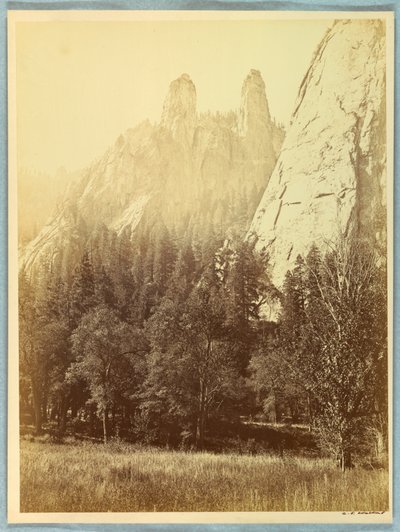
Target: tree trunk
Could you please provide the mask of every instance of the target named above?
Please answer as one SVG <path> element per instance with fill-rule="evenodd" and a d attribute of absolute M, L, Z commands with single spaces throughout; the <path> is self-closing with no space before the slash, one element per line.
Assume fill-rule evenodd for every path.
<path fill-rule="evenodd" d="M 202 450 L 203 450 L 204 446 L 204 424 L 205 426 L 204 419 L 204 411 L 201 415 L 200 419 L 199 434 L 199 449 Z"/>
<path fill-rule="evenodd" d="M 62 410 L 61 409 L 58 422 L 58 426 L 59 432 L 60 434 L 64 434 L 66 430 L 66 412 L 67 412 L 63 407 Z"/>
<path fill-rule="evenodd" d="M 272 388 L 273 402 L 273 419 L 272 421 L 275 425 L 277 422 L 277 400 L 276 391 L 274 387 Z"/>
<path fill-rule="evenodd" d="M 59 422 L 59 420 L 58 409 L 55 407 L 53 405 L 50 409 L 50 421 L 55 421 Z"/>
<path fill-rule="evenodd" d="M 340 468 L 343 474 L 348 468 L 349 470 L 352 466 L 351 455 L 350 451 L 347 451 L 342 448 L 339 459 L 339 462 Z"/>
<path fill-rule="evenodd" d="M 40 391 L 40 386 L 32 379 L 31 383 L 32 385 L 32 390 L 33 402 L 35 422 L 35 434 L 42 434 L 42 399 Z"/>
<path fill-rule="evenodd" d="M 310 432 L 312 431 L 313 419 L 313 414 L 312 405 L 311 396 L 309 392 L 307 392 L 307 406 L 308 412 L 309 424 L 308 431 Z"/>
<path fill-rule="evenodd" d="M 111 432 L 114 436 L 115 435 L 116 427 L 116 408 L 114 404 L 111 411 Z"/>
<path fill-rule="evenodd" d="M 95 436 L 96 428 L 96 414 L 94 405 L 90 405 L 89 410 L 89 432 L 92 437 Z"/>
<path fill-rule="evenodd" d="M 205 387 L 202 381 L 200 384 L 199 407 L 196 436 L 196 445 L 198 449 L 202 450 L 204 446 L 204 440 L 205 418 Z"/>
<path fill-rule="evenodd" d="M 47 412 L 48 402 L 48 398 L 47 396 L 48 394 L 46 389 L 47 387 L 45 383 L 45 390 L 43 394 L 42 405 L 42 423 L 47 423 L 48 419 Z"/>
<path fill-rule="evenodd" d="M 78 411 L 78 407 L 74 398 L 71 403 L 71 419 L 75 419 L 77 416 Z"/>
<path fill-rule="evenodd" d="M 107 442 L 108 436 L 107 428 L 107 424 L 108 412 L 106 408 L 104 408 L 102 417 L 103 425 L 103 434 L 104 444 L 108 443 Z"/>
<path fill-rule="evenodd" d="M 58 420 L 58 426 L 60 434 L 64 434 L 66 429 L 66 421 L 68 409 L 68 402 L 66 398 L 62 397 L 60 404 Z"/>

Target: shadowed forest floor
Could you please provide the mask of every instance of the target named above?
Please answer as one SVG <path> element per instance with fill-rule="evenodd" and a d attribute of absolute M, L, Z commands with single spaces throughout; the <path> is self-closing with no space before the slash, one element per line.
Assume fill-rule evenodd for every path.
<path fill-rule="evenodd" d="M 69 440 L 62 444 L 22 439 L 21 444 L 21 512 L 107 512 L 170 511 L 383 511 L 388 509 L 388 472 L 384 469 L 365 469 L 359 466 L 342 474 L 332 461 L 327 459 L 266 453 L 257 455 L 194 453 L 141 448 L 132 444 L 114 442 L 107 445 Z"/>

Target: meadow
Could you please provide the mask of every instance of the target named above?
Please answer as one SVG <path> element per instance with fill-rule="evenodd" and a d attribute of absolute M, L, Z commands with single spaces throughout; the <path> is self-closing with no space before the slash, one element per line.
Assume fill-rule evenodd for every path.
<path fill-rule="evenodd" d="M 74 512 L 209 511 L 383 511 L 388 509 L 388 474 L 386 470 L 360 467 L 341 473 L 332 460 L 292 455 L 264 454 L 253 455 L 200 453 L 141 448 L 132 444 L 115 442 L 104 445 L 98 443 L 69 441 L 59 444 L 35 440 L 21 439 L 21 512 Z"/>

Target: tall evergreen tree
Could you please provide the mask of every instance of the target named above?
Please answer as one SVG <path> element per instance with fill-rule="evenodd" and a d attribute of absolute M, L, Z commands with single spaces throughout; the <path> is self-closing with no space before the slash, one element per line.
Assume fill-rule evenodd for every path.
<path fill-rule="evenodd" d="M 72 324 L 72 328 L 75 328 L 84 314 L 95 305 L 95 282 L 92 264 L 87 251 L 85 251 L 77 268 L 73 276 L 70 294 L 70 300 L 69 304 L 70 308 L 70 313 Z"/>
<path fill-rule="evenodd" d="M 169 232 L 164 223 L 161 223 L 156 225 L 153 230 L 154 236 L 154 256 L 153 271 L 154 281 L 156 288 L 156 295 L 159 299 L 164 295 L 167 287 L 168 280 L 171 274 L 176 257 L 175 252 L 175 245 L 170 236 Z"/>

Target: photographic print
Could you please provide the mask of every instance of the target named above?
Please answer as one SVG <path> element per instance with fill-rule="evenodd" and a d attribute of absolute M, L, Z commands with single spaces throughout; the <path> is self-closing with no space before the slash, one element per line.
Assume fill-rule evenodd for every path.
<path fill-rule="evenodd" d="M 188 11 L 9 11 L 9 395 L 8 486 L 9 522 L 237 522 L 391 522 L 391 427 L 393 204 L 393 13 Z"/>

